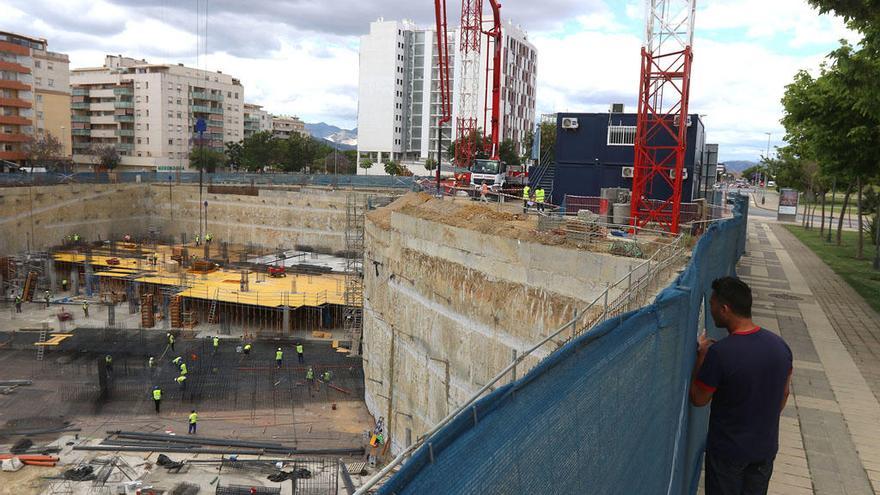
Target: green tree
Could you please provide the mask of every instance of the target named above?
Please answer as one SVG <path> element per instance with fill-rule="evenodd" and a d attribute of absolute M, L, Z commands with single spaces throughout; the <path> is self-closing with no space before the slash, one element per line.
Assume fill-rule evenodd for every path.
<path fill-rule="evenodd" d="M 505 163 L 509 165 L 520 165 L 521 161 L 521 158 L 517 150 L 516 143 L 510 139 L 504 139 L 499 145 L 499 158 Z"/>
<path fill-rule="evenodd" d="M 487 147 L 490 143 L 490 137 L 484 136 L 481 128 L 471 133 L 469 140 L 472 142 L 475 147 L 475 158 L 484 159 L 489 157 L 486 151 Z M 463 137 L 457 140 L 453 140 L 447 148 L 447 158 L 451 161 L 455 161 L 455 152 L 458 146 L 462 144 L 460 142 L 467 138 Z M 471 164 L 457 164 L 456 162 L 455 167 L 469 168 Z"/>
<path fill-rule="evenodd" d="M 437 162 L 435 159 L 431 158 L 427 158 L 425 161 L 424 168 L 429 171 L 433 171 L 435 170 L 437 166 Z"/>
<path fill-rule="evenodd" d="M 99 167 L 105 170 L 113 170 L 119 165 L 121 158 L 115 146 L 109 145 L 104 145 L 92 149 L 90 153 L 91 154 L 97 157 Z"/>
<path fill-rule="evenodd" d="M 231 168 L 236 170 L 242 166 L 243 154 L 243 146 L 241 142 L 227 142 L 225 145 L 226 164 Z"/>
<path fill-rule="evenodd" d="M 365 159 L 362 159 L 359 166 L 366 171 L 364 172 L 368 174 L 368 170 L 372 167 L 374 163 L 368 158 L 363 158 Z"/>
<path fill-rule="evenodd" d="M 280 140 L 275 139 L 270 131 L 262 131 L 254 134 L 245 138 L 241 144 L 241 164 L 247 171 L 257 171 L 266 168 L 276 168 L 280 160 Z"/>
<path fill-rule="evenodd" d="M 190 151 L 189 160 L 190 167 L 199 170 L 204 170 L 205 172 L 212 173 L 223 166 L 225 162 L 225 154 L 208 148 L 201 149 L 195 148 Z"/>

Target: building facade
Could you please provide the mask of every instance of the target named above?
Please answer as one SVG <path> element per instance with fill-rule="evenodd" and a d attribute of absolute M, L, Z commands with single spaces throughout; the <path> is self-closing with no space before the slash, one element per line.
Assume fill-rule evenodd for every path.
<path fill-rule="evenodd" d="M 239 142 L 244 136 L 244 90 L 239 80 L 227 74 L 168 64 L 151 64 L 146 61 L 119 56 L 107 56 L 103 67 L 71 70 L 73 144 L 74 162 L 89 167 L 99 163 L 96 150 L 108 146 L 114 147 L 120 155 L 120 169 L 142 169 L 160 172 L 189 169 L 189 151 L 200 146 L 220 152 L 224 151 L 224 142 Z M 201 135 L 194 130 L 199 119 L 206 121 L 206 129 Z"/>
<path fill-rule="evenodd" d="M 272 116 L 272 129 L 273 135 L 277 138 L 285 139 L 290 137 L 291 134 L 298 133 L 303 136 L 307 135 L 304 122 L 295 116 Z"/>
<path fill-rule="evenodd" d="M 248 137 L 259 132 L 272 131 L 272 116 L 259 105 L 248 103 L 244 103 L 243 119 L 244 121 L 243 133 L 243 137 Z"/>
<path fill-rule="evenodd" d="M 370 24 L 370 34 L 361 37 L 359 62 L 358 161 L 368 160 L 378 165 L 366 171 L 359 167 L 357 173 L 384 174 L 380 164 L 387 160 L 400 161 L 416 174 L 428 174 L 423 165 L 427 158 L 437 159 L 438 143 L 442 150 L 442 159 L 445 164 L 448 160 L 446 151 L 455 133 L 458 87 L 460 79 L 457 63 L 458 30 L 451 31 L 447 40 L 452 86 L 452 121 L 444 125 L 441 137 L 437 125 L 440 113 L 439 66 L 436 31 L 418 26 L 410 21 L 387 21 L 380 19 Z M 537 52 L 522 29 L 511 23 L 502 27 L 502 73 L 500 139 L 511 139 L 521 147 L 535 119 Z M 490 84 L 492 75 L 481 71 L 478 107 L 484 109 L 487 95 L 491 105 L 491 91 L 487 92 L 487 76 Z M 486 132 L 491 132 L 491 123 L 486 123 Z M 484 38 L 483 53 L 489 50 Z M 489 120 L 490 106 L 484 118 Z M 482 122 L 485 115 L 479 115 Z"/>
<path fill-rule="evenodd" d="M 555 167 L 551 195 L 553 204 L 562 204 L 565 195 L 584 196 L 599 196 L 602 188 L 619 188 L 632 189 L 632 183 L 637 115 L 632 113 L 610 113 L 558 113 L 557 118 L 557 134 L 555 152 Z M 693 114 L 688 118 L 687 143 L 684 168 L 685 172 L 682 188 L 682 201 L 689 202 L 702 196 L 704 184 L 701 173 L 707 154 L 704 125 L 698 114 Z M 651 197 L 664 198 L 671 194 L 671 189 L 666 181 L 656 176 L 651 186 Z"/>
<path fill-rule="evenodd" d="M 71 128 L 70 112 L 69 60 L 67 55 L 48 51 L 46 40 L 0 31 L 0 160 L 21 165 L 27 157 L 24 150 L 25 144 L 35 133 L 46 132 L 57 138 L 62 145 L 62 155 L 69 157 L 71 150 L 70 132 Z"/>

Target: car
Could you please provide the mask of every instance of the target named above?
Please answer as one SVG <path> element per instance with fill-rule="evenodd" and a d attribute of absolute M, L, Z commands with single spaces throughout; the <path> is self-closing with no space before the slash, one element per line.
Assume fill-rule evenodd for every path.
<path fill-rule="evenodd" d="M 767 187 L 772 187 L 770 188 L 776 187 L 776 182 L 771 180 L 767 182 Z"/>

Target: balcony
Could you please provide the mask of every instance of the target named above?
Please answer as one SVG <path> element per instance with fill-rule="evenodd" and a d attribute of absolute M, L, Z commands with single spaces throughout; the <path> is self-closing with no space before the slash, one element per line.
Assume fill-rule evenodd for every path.
<path fill-rule="evenodd" d="M 207 125 L 210 126 L 218 127 L 222 127 L 224 123 L 223 120 L 213 120 L 209 119 L 207 122 Z"/>
<path fill-rule="evenodd" d="M 27 108 L 31 108 L 32 106 L 31 102 L 18 98 L 4 98 L 0 97 L 0 106 L 9 107 Z"/>
<path fill-rule="evenodd" d="M 114 120 L 117 122 L 130 122 L 128 123 L 134 122 L 134 116 L 132 115 L 114 115 Z"/>
<path fill-rule="evenodd" d="M 87 150 L 91 148 L 91 142 L 87 141 L 76 141 L 72 143 L 72 145 L 73 149 L 77 150 L 78 149 Z"/>
<path fill-rule="evenodd" d="M 28 56 L 30 55 L 29 48 L 24 46 L 12 43 L 5 41 L 0 41 L 0 51 L 15 54 L 15 55 Z"/>
<path fill-rule="evenodd" d="M 113 94 L 117 96 L 132 96 L 133 94 L 133 88 L 127 87 L 116 87 L 118 88 L 113 88 Z"/>
<path fill-rule="evenodd" d="M 7 142 L 5 143 L 14 142 L 25 142 L 29 140 L 29 136 L 25 134 L 21 133 L 0 133 L 0 142 Z"/>
<path fill-rule="evenodd" d="M 88 96 L 89 94 L 89 89 L 85 88 L 73 88 L 72 91 L 72 96 Z"/>
<path fill-rule="evenodd" d="M 21 125 L 32 125 L 32 121 L 28 118 L 23 117 L 15 115 L 0 115 L 0 124 Z"/>
<path fill-rule="evenodd" d="M 72 135 L 77 136 L 90 136 L 91 134 L 91 129 L 72 129 L 71 131 Z"/>
<path fill-rule="evenodd" d="M 133 102 L 129 101 L 115 101 L 114 103 L 114 107 L 117 108 L 133 108 Z"/>
<path fill-rule="evenodd" d="M 0 60 L 0 70 L 1 70 L 26 74 L 32 73 L 30 69 L 22 65 L 17 63 Z"/>
<path fill-rule="evenodd" d="M 115 135 L 117 136 L 132 137 L 134 136 L 134 130 L 132 129 L 119 129 L 115 131 Z"/>
<path fill-rule="evenodd" d="M 211 101 L 222 102 L 223 98 L 222 94 L 212 94 L 205 92 L 194 91 L 190 93 L 190 99 L 206 100 Z"/>
<path fill-rule="evenodd" d="M 89 102 L 72 102 L 71 104 L 71 108 L 74 109 L 87 110 L 91 107 Z"/>
<path fill-rule="evenodd" d="M 22 82 L 18 81 L 8 80 L 0 80 L 0 89 L 9 89 L 23 91 L 31 91 L 31 86 Z"/>
<path fill-rule="evenodd" d="M 10 160 L 8 161 L 25 160 L 27 157 L 27 153 L 20 151 L 0 151 L 0 160 Z"/>
<path fill-rule="evenodd" d="M 88 115 L 72 115 L 71 117 L 71 121 L 74 122 L 90 122 L 90 116 Z"/>
<path fill-rule="evenodd" d="M 134 148 L 134 144 L 132 143 L 117 143 L 115 148 L 119 151 L 125 151 L 132 152 Z"/>

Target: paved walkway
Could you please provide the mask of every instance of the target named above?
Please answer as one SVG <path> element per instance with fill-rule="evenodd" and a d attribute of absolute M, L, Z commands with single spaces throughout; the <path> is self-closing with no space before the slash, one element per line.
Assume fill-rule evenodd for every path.
<path fill-rule="evenodd" d="M 781 418 L 780 448 L 769 493 L 784 495 L 807 494 L 880 494 L 880 357 L 880 317 L 841 279 L 780 225 L 755 219 L 750 222 L 747 252 L 737 268 L 739 275 L 752 286 L 754 297 L 754 320 L 769 329 L 778 331 L 789 344 L 794 354 L 792 396 Z"/>

